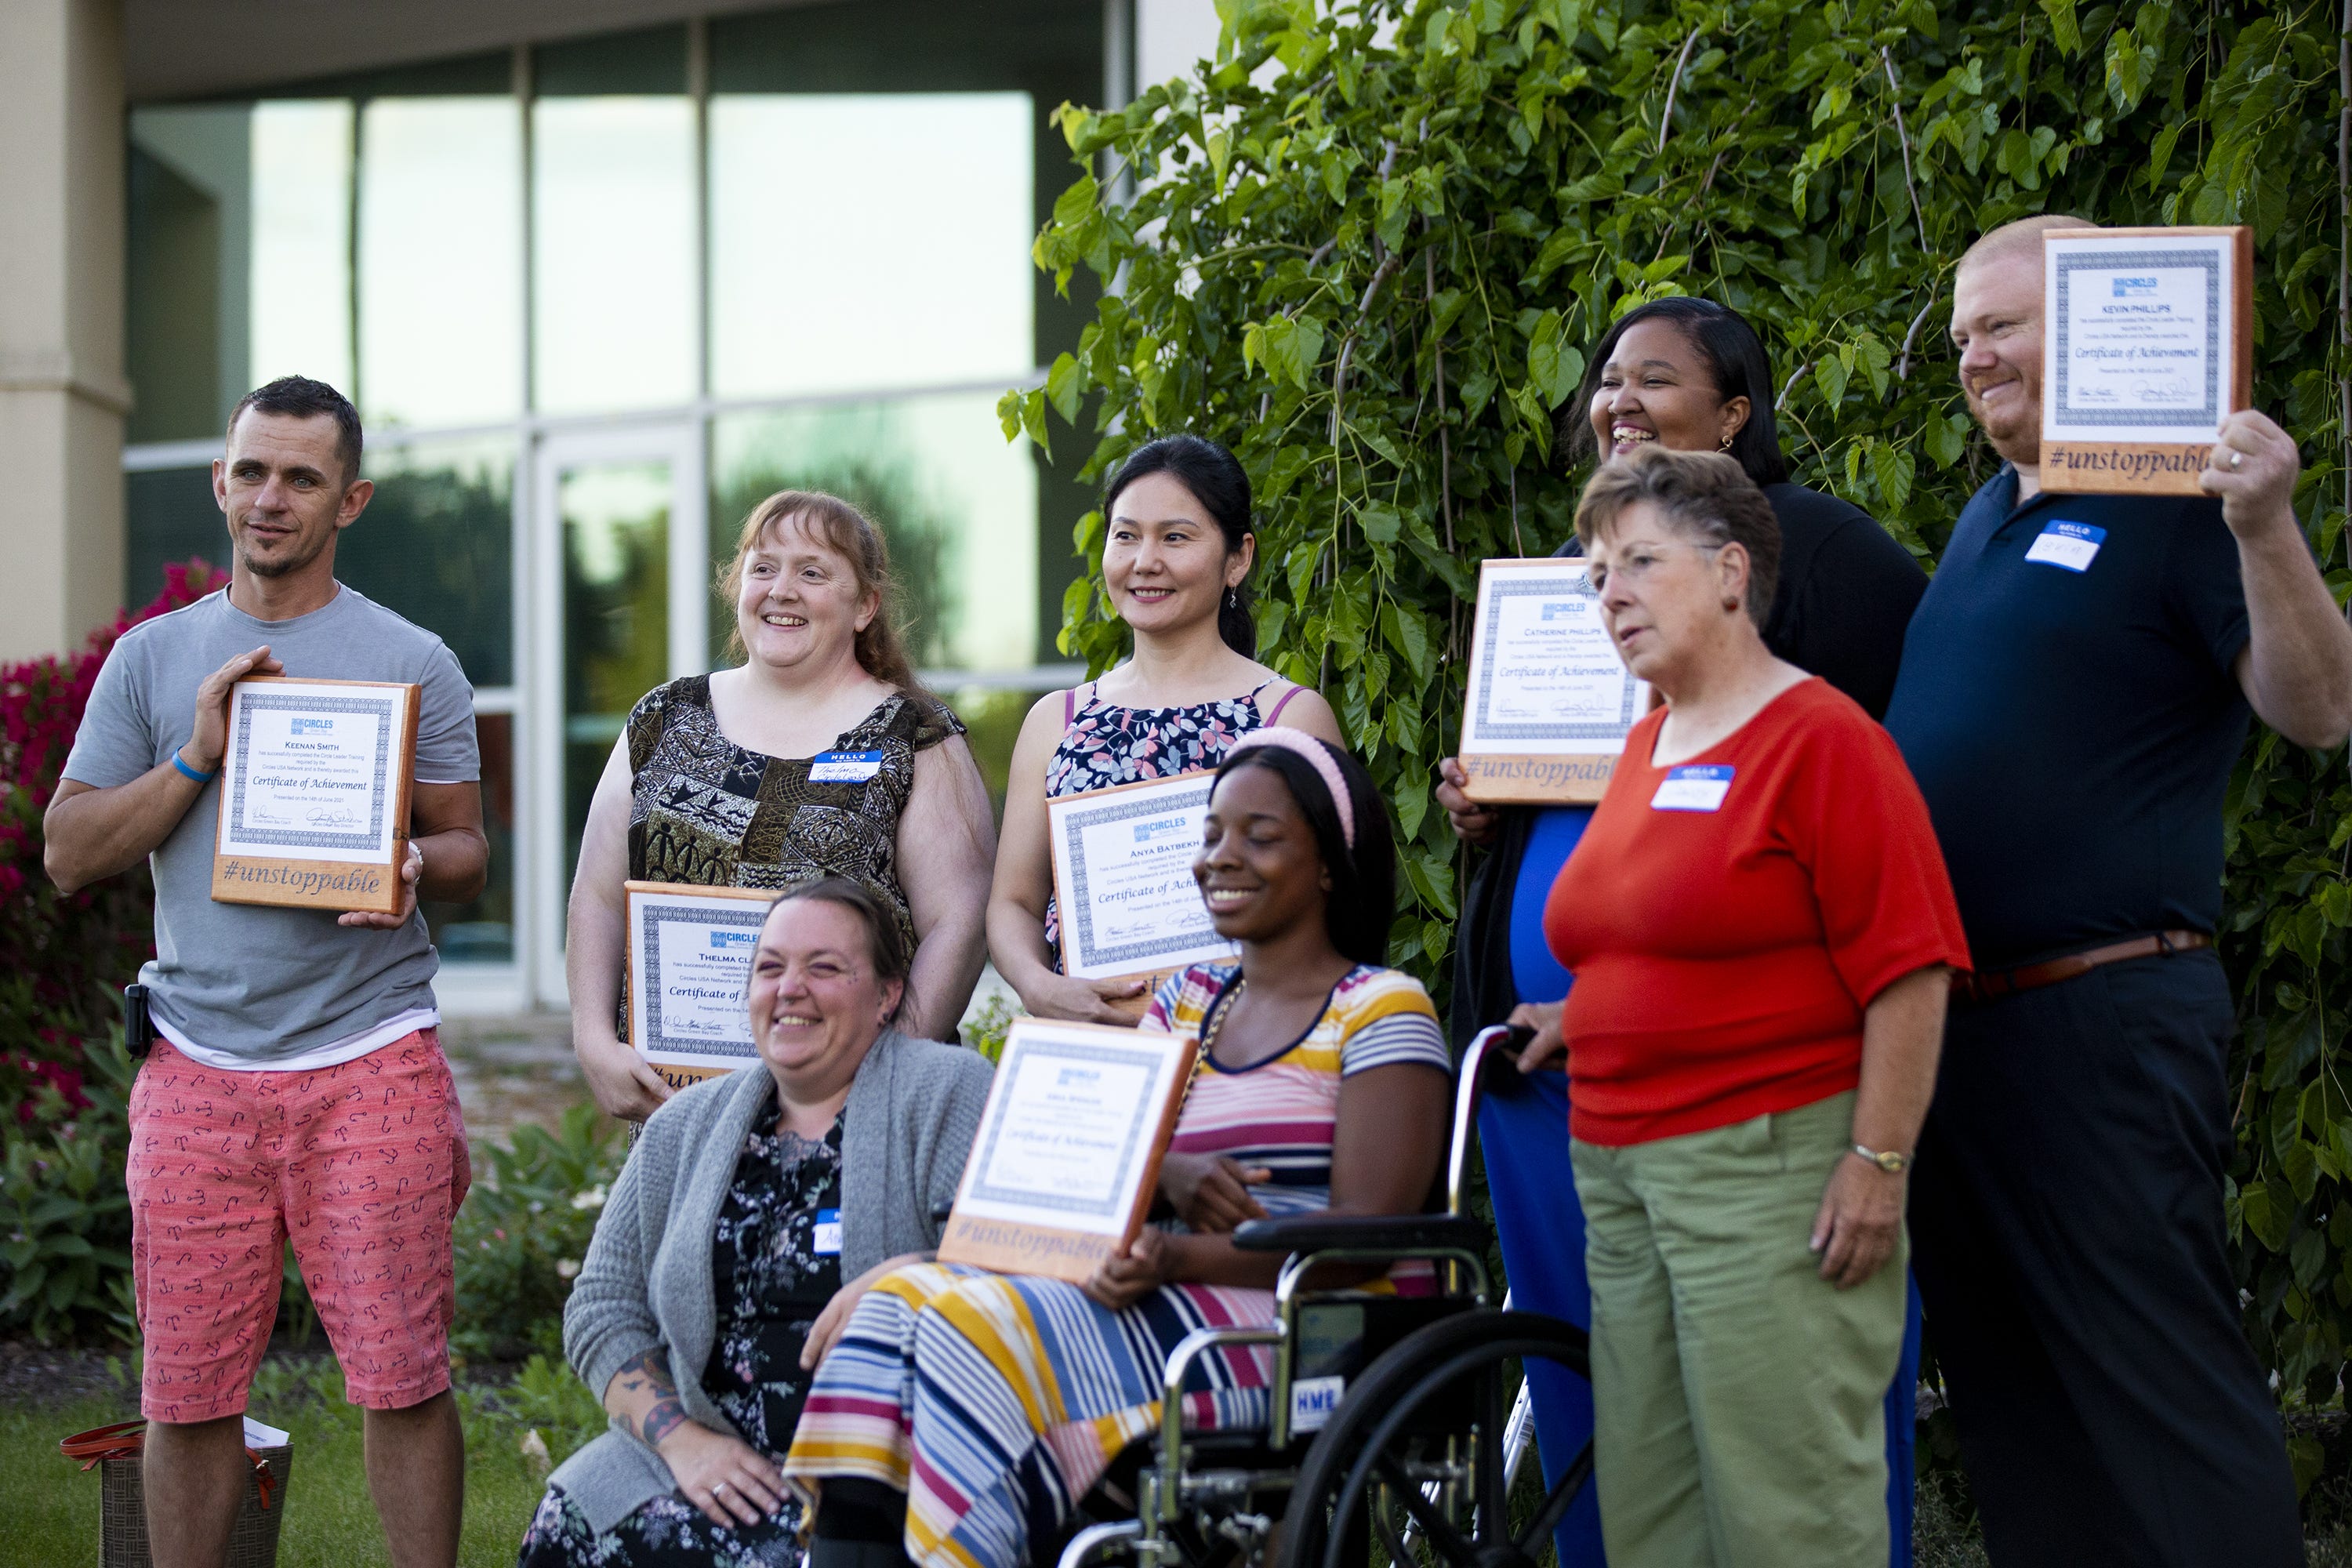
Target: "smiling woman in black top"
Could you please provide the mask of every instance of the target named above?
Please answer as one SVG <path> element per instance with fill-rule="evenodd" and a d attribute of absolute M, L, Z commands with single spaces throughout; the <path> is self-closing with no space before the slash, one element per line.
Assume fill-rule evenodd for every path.
<path fill-rule="evenodd" d="M 1576 458 L 1614 462 L 1645 446 L 1729 454 L 1765 493 L 1781 530 L 1781 570 L 1762 637 L 1772 654 L 1829 682 L 1880 719 L 1890 699 L 1910 617 L 1927 584 L 1920 564 L 1865 511 L 1838 498 L 1790 482 L 1772 411 L 1775 383 L 1760 340 L 1738 312 L 1707 300 L 1672 296 L 1630 310 L 1596 345 L 1580 397 L 1559 409 L 1559 447 Z M 1542 1027 L 1526 1059 L 1540 1062 L 1559 1050 L 1557 1017 L 1570 979 L 1544 944 L 1541 921 L 1546 899 L 1592 813 L 1589 806 L 1479 809 L 1461 795 L 1459 763 L 1448 758 L 1436 795 L 1463 839 L 1485 848 L 1465 894 L 1456 942 L 1452 1032 L 1457 1051 L 1475 1031 L 1522 1010 Z M 1521 1305 L 1588 1321 L 1581 1220 L 1569 1171 L 1564 1074 L 1538 1074 L 1532 1095 L 1488 1101 L 1486 1150 L 1507 1266 Z M 1536 1411 L 1542 1453 L 1573 1454 L 1591 1427 L 1538 1380 Z M 1561 1568 L 1587 1568 L 1601 1560 L 1593 1504 L 1581 1500 L 1559 1532 Z"/>

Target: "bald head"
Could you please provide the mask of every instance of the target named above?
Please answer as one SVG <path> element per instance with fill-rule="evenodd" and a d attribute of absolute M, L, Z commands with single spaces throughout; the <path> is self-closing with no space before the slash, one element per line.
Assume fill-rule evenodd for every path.
<path fill-rule="evenodd" d="M 1988 264 L 2020 258 L 2030 258 L 2039 268 L 2042 252 L 2041 235 L 2051 229 L 2095 228 L 2100 226 L 2071 215 L 2055 214 L 2026 217 L 1991 229 L 1978 238 L 1961 257 L 1955 272 L 1963 273 Z"/>

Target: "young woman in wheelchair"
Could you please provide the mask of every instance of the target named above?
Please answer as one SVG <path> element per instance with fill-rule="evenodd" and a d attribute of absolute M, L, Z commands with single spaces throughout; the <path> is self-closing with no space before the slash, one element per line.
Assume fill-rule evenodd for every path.
<path fill-rule="evenodd" d="M 824 1354 L 783 1472 L 818 1498 L 812 1568 L 889 1568 L 909 1558 L 930 1568 L 1013 1568 L 1050 1542 L 1116 1456 L 1158 1424 L 1163 1363 L 1185 1334 L 1205 1325 L 1271 1322 L 1280 1255 L 1237 1250 L 1228 1233 L 1246 1219 L 1320 1210 L 1371 1215 L 1419 1212 L 1444 1152 L 1449 1060 L 1433 1005 L 1417 981 L 1381 965 L 1394 907 L 1395 851 L 1383 805 L 1360 763 L 1303 731 L 1270 727 L 1243 737 L 1218 772 L 1195 875 L 1219 932 L 1240 944 L 1239 963 L 1193 966 L 1160 987 L 1144 1026 L 1198 1034 L 1203 1052 L 1160 1180 L 1171 1221 L 1148 1228 L 1083 1286 L 932 1263 L 901 1268 L 871 1288 Z M 1187 1397 L 1187 1421 L 1199 1431 L 1263 1426 L 1267 1416 L 1268 1352 L 1239 1348 L 1209 1357 L 1209 1389 Z M 1412 1289 L 1403 1267 L 1368 1289 Z"/>

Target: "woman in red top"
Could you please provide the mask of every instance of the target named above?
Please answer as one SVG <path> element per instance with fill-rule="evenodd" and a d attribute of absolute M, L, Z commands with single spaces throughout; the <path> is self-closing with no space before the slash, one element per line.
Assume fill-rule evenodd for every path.
<path fill-rule="evenodd" d="M 1950 971 L 1969 963 L 1959 920 L 1924 803 L 1889 737 L 1850 698 L 1769 652 L 1759 630 L 1772 598 L 1780 542 L 1769 503 L 1730 458 L 1651 448 L 1600 470 L 1576 517 L 1620 658 L 1667 702 L 1634 727 L 1605 796 L 1546 906 L 1549 944 L 1576 979 L 1559 1028 L 1570 1052 L 1572 1154 L 1588 1225 L 1597 1473 L 1606 1550 L 1612 1566 L 1779 1563 L 1883 1568 L 1888 1558 L 1882 1397 L 1898 1359 L 1905 1328 L 1905 1169 L 1933 1089 Z"/>

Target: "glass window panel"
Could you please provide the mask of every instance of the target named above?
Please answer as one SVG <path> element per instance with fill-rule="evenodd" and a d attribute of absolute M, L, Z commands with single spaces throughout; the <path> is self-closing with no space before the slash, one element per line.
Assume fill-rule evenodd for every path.
<path fill-rule="evenodd" d="M 533 48 L 531 79 L 535 93 L 543 98 L 572 96 L 683 93 L 688 88 L 688 38 L 685 26 L 674 25 L 542 44 Z"/>
<path fill-rule="evenodd" d="M 132 441 L 182 439 L 216 434 L 233 403 L 246 392 L 249 252 L 252 223 L 249 104 L 139 108 L 130 114 L 126 294 L 126 369 L 137 394 L 126 433 Z"/>
<path fill-rule="evenodd" d="M 413 427 L 480 424 L 512 418 L 521 408 L 521 125 L 515 100 L 508 97 L 383 99 L 366 104 L 360 131 L 360 402 L 367 420 Z"/>
<path fill-rule="evenodd" d="M 255 386 L 286 374 L 303 374 L 349 392 L 352 374 L 350 248 L 352 107 L 346 100 L 264 102 L 254 107 L 251 123 L 251 214 L 248 378 Z"/>
<path fill-rule="evenodd" d="M 337 574 L 341 580 L 444 638 L 476 688 L 509 686 L 515 679 L 512 648 L 512 443 L 501 441 L 415 443 L 372 448 L 364 470 L 376 486 L 367 509 L 337 541 Z"/>
<path fill-rule="evenodd" d="M 1030 370 L 1033 352 L 1033 103 L 1026 92 L 717 96 L 709 108 L 713 394 L 726 399 L 1013 379 Z"/>
<path fill-rule="evenodd" d="M 674 405 L 694 397 L 697 293 L 694 270 L 694 115 L 684 97 L 593 97 L 539 100 L 533 107 L 534 395 L 539 408 L 558 413 Z"/>
<path fill-rule="evenodd" d="M 628 714 L 641 696 L 667 678 L 667 568 L 672 475 L 666 461 L 584 464 L 564 470 L 556 482 L 563 542 L 564 782 L 567 858 L 563 882 L 567 887 L 595 784 Z"/>
<path fill-rule="evenodd" d="M 231 555 L 226 524 L 212 494 L 209 465 L 125 473 L 126 541 L 122 604 L 134 609 L 152 602 L 165 585 L 164 566 L 198 559 L 225 571 L 230 564 Z"/>
<path fill-rule="evenodd" d="M 964 394 L 723 416 L 714 423 L 711 560 L 716 567 L 732 559 L 741 524 L 761 499 L 782 489 L 814 489 L 842 494 L 879 521 L 888 540 L 911 656 L 922 668 L 991 671 L 1030 668 L 1037 639 L 1037 482 L 1035 467 L 1025 447 L 1006 444 L 994 419 L 992 394 Z M 735 614 L 732 605 L 716 605 L 712 613 L 714 663 L 719 662 Z"/>
<path fill-rule="evenodd" d="M 445 963 L 504 964 L 515 959 L 514 845 L 515 840 L 514 719 L 510 713 L 477 714 L 485 827 L 489 849 L 488 877 L 483 892 L 468 903 L 422 902 L 430 935 Z"/>

